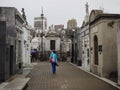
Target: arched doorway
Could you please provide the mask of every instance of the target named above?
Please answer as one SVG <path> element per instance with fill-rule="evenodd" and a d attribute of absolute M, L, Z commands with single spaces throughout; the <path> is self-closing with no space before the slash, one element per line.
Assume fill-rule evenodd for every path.
<path fill-rule="evenodd" d="M 97 65 L 98 65 L 98 38 L 95 34 L 94 39 L 94 64 Z"/>

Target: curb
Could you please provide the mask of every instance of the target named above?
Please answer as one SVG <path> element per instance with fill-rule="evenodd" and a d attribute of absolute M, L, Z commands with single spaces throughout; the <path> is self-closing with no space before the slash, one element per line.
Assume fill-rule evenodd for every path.
<path fill-rule="evenodd" d="M 94 76 L 99 79 L 104 81 L 109 84 L 119 89 L 120 89 L 120 86 L 116 83 L 110 80 L 103 77 L 100 77 L 86 70 L 81 67 L 74 64 L 70 62 L 69 61 L 70 64 L 86 72 L 92 75 L 93 76 Z"/>

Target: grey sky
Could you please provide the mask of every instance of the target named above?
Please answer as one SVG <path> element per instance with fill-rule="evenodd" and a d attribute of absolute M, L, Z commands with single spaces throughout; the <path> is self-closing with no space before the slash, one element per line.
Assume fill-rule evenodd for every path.
<path fill-rule="evenodd" d="M 89 12 L 93 9 L 97 9 L 101 8 L 99 7 L 104 8 L 104 12 L 109 13 L 116 13 L 120 14 L 120 0 L 0 0 L 0 6 L 7 6 L 16 7 L 21 13 L 21 8 L 24 8 L 25 10 L 25 11 L 29 24 L 33 26 L 34 21 L 34 17 L 40 16 L 41 12 L 41 10 L 42 6 L 44 10 L 44 14 L 47 19 L 48 26 L 54 24 L 54 25 L 57 24 L 64 24 L 66 28 L 67 22 L 68 20 L 74 18 L 77 20 L 78 26 L 81 26 L 83 20 L 85 16 L 85 5 L 87 1 L 89 5 Z"/>

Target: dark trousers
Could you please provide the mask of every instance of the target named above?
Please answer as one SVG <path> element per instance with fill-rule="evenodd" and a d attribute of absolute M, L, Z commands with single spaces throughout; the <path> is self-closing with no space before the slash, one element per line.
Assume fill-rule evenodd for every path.
<path fill-rule="evenodd" d="M 52 64 L 51 62 L 52 66 L 52 73 L 55 74 L 56 72 L 56 65 L 54 61 Z"/>

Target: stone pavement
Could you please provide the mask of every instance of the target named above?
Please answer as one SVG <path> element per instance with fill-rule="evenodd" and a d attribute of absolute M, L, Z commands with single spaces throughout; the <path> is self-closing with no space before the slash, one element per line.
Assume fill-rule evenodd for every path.
<path fill-rule="evenodd" d="M 31 78 L 29 82 L 28 81 L 28 86 L 26 90 L 120 90 L 107 83 L 102 80 L 101 80 L 90 74 L 78 68 L 77 68 L 69 63 L 67 62 L 59 62 L 59 66 L 57 68 L 57 73 L 54 75 L 52 74 L 51 69 L 51 64 L 48 62 L 39 62 L 34 68 L 31 72 L 31 74 L 27 77 L 30 77 Z"/>
<path fill-rule="evenodd" d="M 32 63 L 30 66 L 24 67 L 23 72 L 22 70 L 22 74 L 21 72 L 16 74 L 12 76 L 7 80 L 6 81 L 1 83 L 0 86 L 0 90 L 21 90 L 25 89 L 27 84 L 30 79 L 31 78 L 27 78 L 27 76 L 31 71 L 32 68 L 36 65 L 38 64 L 36 63 Z"/>

